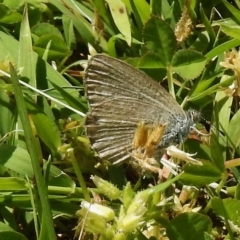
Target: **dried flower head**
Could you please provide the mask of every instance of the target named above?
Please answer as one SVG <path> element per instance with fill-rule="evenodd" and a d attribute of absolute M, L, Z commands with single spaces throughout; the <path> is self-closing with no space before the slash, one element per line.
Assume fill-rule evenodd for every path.
<path fill-rule="evenodd" d="M 175 34 L 177 41 L 178 44 L 180 44 L 187 39 L 190 34 L 191 34 L 192 26 L 192 21 L 189 14 L 189 9 L 186 5 L 183 9 L 182 15 L 179 21 L 176 26 L 175 30 Z"/>
<path fill-rule="evenodd" d="M 236 77 L 236 81 L 230 86 L 228 90 L 226 90 L 226 94 L 231 95 L 235 95 L 240 96 L 240 58 L 240 53 L 238 52 L 235 49 L 230 52 L 225 53 L 224 56 L 224 62 L 220 62 L 220 65 L 224 67 L 224 68 L 231 69 L 233 70 Z"/>

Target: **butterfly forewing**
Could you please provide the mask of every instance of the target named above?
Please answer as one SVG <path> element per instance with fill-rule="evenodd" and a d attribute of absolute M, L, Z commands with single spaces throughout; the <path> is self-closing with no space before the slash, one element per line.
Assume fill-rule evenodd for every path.
<path fill-rule="evenodd" d="M 90 111 L 87 116 L 86 123 L 87 134 L 89 137 L 94 149 L 98 152 L 100 156 L 108 159 L 113 162 L 120 162 L 129 158 L 131 154 L 133 137 L 137 126 L 142 121 L 148 124 L 169 124 L 166 133 L 167 135 L 171 126 L 175 124 L 176 114 L 178 119 L 186 119 L 186 114 L 183 110 L 166 90 L 146 74 L 119 60 L 103 55 L 96 55 L 90 59 L 85 74 L 85 88 L 89 103 Z"/>

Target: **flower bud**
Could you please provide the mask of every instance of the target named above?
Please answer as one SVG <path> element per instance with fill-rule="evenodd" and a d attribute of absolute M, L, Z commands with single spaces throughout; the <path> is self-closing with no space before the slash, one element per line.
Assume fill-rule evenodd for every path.
<path fill-rule="evenodd" d="M 86 201 L 82 201 L 81 205 L 83 209 L 86 209 L 90 215 L 92 214 L 102 218 L 106 221 L 110 221 L 114 219 L 115 215 L 114 211 L 111 208 L 94 203 L 90 203 Z"/>
<path fill-rule="evenodd" d="M 121 191 L 111 183 L 108 183 L 110 182 L 104 180 L 97 176 L 92 176 L 91 178 L 96 186 L 101 192 L 103 194 L 111 200 L 114 200 L 119 198 L 121 194 Z"/>

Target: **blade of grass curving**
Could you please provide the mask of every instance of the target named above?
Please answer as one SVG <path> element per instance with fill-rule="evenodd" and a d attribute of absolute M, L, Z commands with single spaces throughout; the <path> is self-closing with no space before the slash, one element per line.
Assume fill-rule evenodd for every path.
<path fill-rule="evenodd" d="M 36 59 L 33 58 L 33 55 L 31 34 L 28 17 L 28 5 L 26 4 L 24 8 L 23 19 L 21 23 L 20 30 L 20 36 L 18 52 L 18 66 L 17 64 L 21 77 L 21 79 L 25 82 L 29 83 L 31 86 L 36 87 Z M 20 132 L 19 135 L 18 141 L 18 145 L 22 147 L 26 147 L 24 139 L 24 133 Z M 20 121 L 18 121 L 18 125 L 21 130 L 22 128 L 22 124 L 25 124 Z M 32 98 L 36 100 L 36 95 Z"/>
<path fill-rule="evenodd" d="M 212 86 L 208 85 L 211 83 L 211 79 L 213 79 L 214 78 L 207 79 L 198 83 L 198 84 L 196 87 L 195 92 L 190 95 L 189 96 L 187 100 L 190 101 L 195 101 L 211 94 L 215 92 L 218 92 L 223 89 L 222 88 L 230 86 L 235 78 L 234 76 L 228 78 L 223 81 Z M 221 73 L 218 74 L 221 75 Z"/>
<path fill-rule="evenodd" d="M 171 185 L 182 177 L 183 173 L 178 174 L 176 177 L 175 177 L 166 181 L 166 182 L 159 184 L 150 189 L 144 190 L 147 191 L 153 191 L 155 193 L 164 191 L 165 189 L 171 186 Z"/>
<path fill-rule="evenodd" d="M 23 128 L 25 135 L 26 142 L 30 157 L 31 157 L 32 165 L 35 174 L 35 178 L 38 191 L 40 199 L 42 210 L 42 223 L 40 231 L 40 239 L 44 237 L 44 232 L 48 234 L 48 239 L 56 239 L 56 236 L 54 230 L 52 215 L 49 202 L 47 197 L 48 195 L 47 187 L 45 186 L 44 179 L 42 175 L 38 157 L 38 151 L 34 136 L 31 129 L 30 122 L 28 118 L 28 115 L 24 100 L 21 89 L 16 72 L 11 63 L 10 68 L 11 78 L 15 95 L 15 96 L 20 118 L 23 123 Z"/>
<path fill-rule="evenodd" d="M 87 111 L 87 101 L 86 103 L 85 99 L 81 99 L 77 98 L 74 97 L 62 88 L 52 82 L 51 82 L 54 87 L 63 97 L 66 102 L 72 107 L 82 112 L 82 113 L 86 113 Z"/>
<path fill-rule="evenodd" d="M 211 24 L 206 15 L 202 6 L 201 4 L 200 7 L 200 12 L 201 18 L 208 33 L 210 40 L 209 47 L 208 45 L 209 49 L 212 49 L 215 41 L 216 39 L 216 35 L 214 30 Z"/>
<path fill-rule="evenodd" d="M 232 4 L 225 0 L 222 1 L 222 2 L 231 13 L 237 20 L 239 23 L 240 19 L 240 11 L 232 5 Z"/>
<path fill-rule="evenodd" d="M 240 45 L 240 40 L 238 39 L 232 39 L 230 40 L 225 42 L 221 44 L 214 48 L 205 55 L 205 57 L 210 58 L 208 59 L 212 59 L 218 56 L 224 52 Z"/>

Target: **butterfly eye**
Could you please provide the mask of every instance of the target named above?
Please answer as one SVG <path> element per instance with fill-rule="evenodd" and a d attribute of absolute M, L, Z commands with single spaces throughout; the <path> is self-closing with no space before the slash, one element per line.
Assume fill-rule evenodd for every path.
<path fill-rule="evenodd" d="M 201 115 L 202 115 L 200 111 L 193 110 L 189 110 L 191 117 L 194 122 L 199 122 L 202 117 Z"/>

